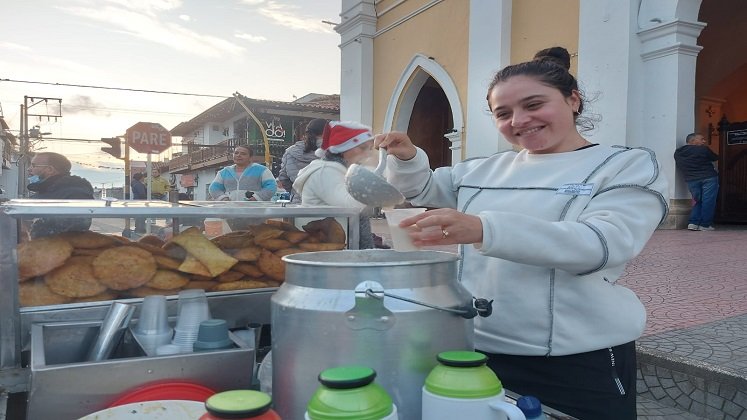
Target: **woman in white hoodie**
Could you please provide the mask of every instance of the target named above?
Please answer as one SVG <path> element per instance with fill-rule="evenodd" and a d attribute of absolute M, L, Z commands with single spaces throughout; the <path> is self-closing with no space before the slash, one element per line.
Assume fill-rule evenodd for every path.
<path fill-rule="evenodd" d="M 345 183 L 345 175 L 349 166 L 354 163 L 359 163 L 369 157 L 372 149 L 374 136 L 369 127 L 353 122 L 330 121 L 324 130 L 321 148 L 316 151 L 322 159 L 315 160 L 300 171 L 292 187 L 301 195 L 302 205 L 323 205 L 360 209 L 367 214 L 371 209 L 364 204 L 356 200 L 348 193 Z M 360 238 L 359 249 L 366 249 L 375 247 L 371 233 L 369 217 L 365 214 L 360 217 Z"/>
<path fill-rule="evenodd" d="M 416 206 L 439 207 L 403 221 L 400 226 L 440 227 L 410 234 L 416 245 L 460 244 L 462 258 L 459 279 L 473 295 L 494 300 L 492 316 L 475 319 L 475 347 L 488 355 L 489 363 L 508 390 L 537 396 L 545 404 L 581 419 L 636 419 L 636 375 L 635 340 L 645 331 L 646 309 L 632 291 L 616 283 L 627 265 L 642 249 L 667 212 L 668 188 L 652 150 L 592 144 L 579 133 L 578 126 L 584 127 L 584 101 L 576 80 L 568 71 L 571 59 L 566 49 L 557 47 L 539 52 L 535 60 L 506 67 L 496 74 L 488 90 L 488 103 L 499 132 L 521 152 L 511 150 L 431 170 L 427 155 L 402 132 L 378 136 L 375 145 L 388 148 L 388 179 Z"/>

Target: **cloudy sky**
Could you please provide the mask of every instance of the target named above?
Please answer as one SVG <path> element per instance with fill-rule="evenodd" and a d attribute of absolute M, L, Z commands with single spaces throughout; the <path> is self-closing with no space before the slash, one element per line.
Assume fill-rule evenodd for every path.
<path fill-rule="evenodd" d="M 0 16 L 0 106 L 12 130 L 19 130 L 20 108 L 25 96 L 62 99 L 60 111 L 56 101 L 36 102 L 29 109 L 30 114 L 61 114 L 62 118 L 30 117 L 29 126 L 39 125 L 46 138 L 95 139 L 124 134 L 127 128 L 140 121 L 158 122 L 168 129 L 191 118 L 235 92 L 254 98 L 289 101 L 309 93 L 339 94 L 340 67 L 339 34 L 321 20 L 339 22 L 340 0 L 26 0 L 20 1 L 0 0 L 3 7 Z M 98 187 L 102 183 L 123 184 L 122 170 L 123 163 L 98 150 L 104 144 L 45 139 L 34 147 L 66 154 L 75 163 L 74 173 L 85 175 Z M 125 88 L 133 91 L 54 85 L 61 84 Z M 158 94 L 141 91 L 162 91 L 206 95 L 201 96 Z"/>

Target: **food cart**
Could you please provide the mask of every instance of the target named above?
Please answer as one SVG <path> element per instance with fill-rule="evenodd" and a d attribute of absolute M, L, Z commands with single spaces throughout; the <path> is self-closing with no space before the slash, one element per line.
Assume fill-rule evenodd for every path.
<path fill-rule="evenodd" d="M 152 381 L 171 379 L 176 371 L 181 379 L 213 377 L 208 382 L 214 389 L 221 390 L 244 385 L 251 377 L 253 366 L 246 372 L 232 367 L 251 356 L 253 362 L 255 349 L 238 345 L 232 350 L 173 357 L 147 357 L 133 349 L 121 351 L 117 359 L 98 362 L 84 362 L 77 355 L 90 341 L 111 305 L 113 299 L 139 305 L 143 298 L 130 295 L 108 296 L 108 300 L 82 299 L 54 304 L 23 305 L 19 297 L 20 283 L 17 244 L 26 240 L 24 226 L 37 219 L 91 220 L 91 231 L 108 234 L 123 242 L 137 242 L 122 237 L 124 220 L 145 216 L 153 228 L 158 227 L 167 238 L 177 236 L 187 229 L 179 220 L 203 218 L 228 220 L 249 218 L 252 222 L 261 224 L 268 220 L 281 221 L 300 230 L 309 221 L 333 218 L 345 229 L 347 248 L 356 249 L 359 241 L 359 215 L 357 210 L 322 206 L 311 207 L 269 202 L 188 202 L 93 200 L 11 200 L 0 206 L 0 315 L 0 404 L 5 404 L 9 394 L 28 393 L 29 409 L 56 404 L 66 404 L 76 414 L 86 414 L 106 407 L 114 394 L 124 391 L 143 378 Z M 244 327 L 249 323 L 270 324 L 270 299 L 280 282 L 267 281 L 264 287 L 207 292 L 212 318 L 225 319 L 231 329 Z M 168 295 L 168 314 L 175 317 L 177 308 L 176 296 Z M 77 386 L 72 382 L 90 384 L 87 389 L 98 391 L 87 395 L 79 395 Z M 226 368 L 215 368 L 218 358 Z M 64 399 L 53 395 L 55 386 Z M 89 254 L 97 253 L 97 249 L 88 249 Z"/>

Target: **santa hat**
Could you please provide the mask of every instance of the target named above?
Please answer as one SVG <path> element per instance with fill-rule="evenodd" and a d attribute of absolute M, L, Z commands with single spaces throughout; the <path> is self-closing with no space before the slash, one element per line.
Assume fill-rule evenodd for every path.
<path fill-rule="evenodd" d="M 330 121 L 324 128 L 322 145 L 321 149 L 317 150 L 317 154 L 327 151 L 337 154 L 344 152 L 374 139 L 374 137 L 370 127 L 361 124 L 357 122 L 347 121 Z"/>

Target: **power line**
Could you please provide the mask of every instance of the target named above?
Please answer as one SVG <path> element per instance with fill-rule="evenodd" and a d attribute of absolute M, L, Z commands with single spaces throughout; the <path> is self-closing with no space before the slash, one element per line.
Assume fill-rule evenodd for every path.
<path fill-rule="evenodd" d="M 45 82 L 21 80 L 9 79 L 0 79 L 0 82 L 10 82 L 19 83 L 36 84 L 69 87 L 89 88 L 96 89 L 127 91 L 137 92 L 152 93 L 177 95 L 190 96 L 220 98 L 227 99 L 232 96 L 214 95 L 179 92 L 163 91 L 149 90 L 143 89 L 125 88 L 101 86 L 87 85 L 52 82 Z"/>
<path fill-rule="evenodd" d="M 194 115 L 189 113 L 181 113 L 162 111 L 146 110 L 142 110 L 119 108 L 91 107 L 85 106 L 65 105 L 63 107 L 63 111 L 69 109 L 87 111 L 106 111 L 125 112 L 141 114 L 158 114 L 177 115 L 181 115 L 183 116 Z"/>

